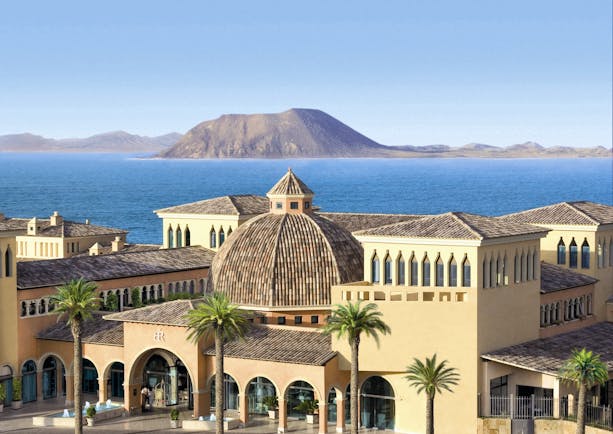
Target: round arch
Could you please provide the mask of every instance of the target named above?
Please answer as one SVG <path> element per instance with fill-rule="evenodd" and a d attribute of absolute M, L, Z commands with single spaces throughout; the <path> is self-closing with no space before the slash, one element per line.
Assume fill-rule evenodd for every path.
<path fill-rule="evenodd" d="M 286 414 L 290 417 L 295 417 L 299 419 L 304 419 L 304 414 L 295 409 L 296 406 L 306 401 L 322 400 L 320 392 L 310 383 L 300 378 L 289 383 L 287 387 L 285 388 L 283 396 L 285 397 L 286 407 Z"/>
<path fill-rule="evenodd" d="M 239 394 L 241 389 L 240 385 L 232 374 L 228 372 L 224 372 L 224 410 L 239 410 Z M 210 397 L 211 407 L 215 407 L 215 390 L 216 386 L 215 381 L 215 373 L 208 379 L 207 384 L 210 391 Z"/>
<path fill-rule="evenodd" d="M 367 428 L 388 429 L 393 430 L 395 425 L 395 394 L 391 383 L 381 376 L 370 376 L 364 380 L 360 386 L 360 413 L 361 425 Z"/>
<path fill-rule="evenodd" d="M 247 395 L 248 411 L 251 414 L 265 414 L 270 410 L 274 410 L 266 405 L 265 401 L 267 397 L 278 397 L 278 388 L 272 380 L 266 376 L 262 375 L 257 375 L 245 383 L 245 390 L 242 391 Z"/>
<path fill-rule="evenodd" d="M 9 364 L 5 364 L 0 367 L 0 382 L 4 387 L 6 394 L 4 401 L 0 401 L 3 405 L 8 406 L 11 404 L 12 396 L 12 381 L 14 372 L 13 367 Z"/>
<path fill-rule="evenodd" d="M 54 357 L 59 360 L 59 362 L 63 365 L 65 369 L 71 368 L 59 354 L 52 352 L 46 352 L 39 358 L 37 362 L 37 366 L 43 366 L 45 360 L 49 357 Z"/>
<path fill-rule="evenodd" d="M 123 398 L 124 396 L 124 372 L 125 366 L 122 360 L 111 360 L 107 365 L 102 373 L 102 377 L 106 382 L 110 382 L 110 387 L 107 391 L 107 394 L 112 397 Z"/>
<path fill-rule="evenodd" d="M 34 359 L 28 359 L 21 365 L 22 391 L 22 401 L 25 403 L 29 402 L 36 401 L 37 397 L 37 365 Z"/>

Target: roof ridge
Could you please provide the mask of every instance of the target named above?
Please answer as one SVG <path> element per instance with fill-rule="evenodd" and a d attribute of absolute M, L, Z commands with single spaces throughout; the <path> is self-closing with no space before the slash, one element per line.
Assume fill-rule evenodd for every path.
<path fill-rule="evenodd" d="M 575 206 L 575 203 L 580 203 L 580 202 L 584 203 L 587 201 L 582 201 L 566 202 L 567 201 L 563 202 L 566 206 L 570 208 L 574 211 L 581 214 L 582 215 L 592 222 L 597 225 L 601 224 L 589 214 L 586 212 L 580 209 Z"/>
<path fill-rule="evenodd" d="M 233 196 L 231 195 L 226 195 L 225 198 L 227 198 L 230 202 L 232 206 L 239 215 L 240 213 L 240 212 L 236 203 Z"/>
<path fill-rule="evenodd" d="M 271 257 L 272 267 L 269 267 L 269 272 L 271 284 L 269 290 L 269 294 L 270 306 L 273 306 L 273 297 L 276 290 L 276 275 L 277 265 L 278 247 L 280 242 L 281 234 L 283 228 L 288 218 L 289 214 L 283 214 L 277 230 L 277 233 L 275 237 L 274 244 Z"/>
<path fill-rule="evenodd" d="M 422 217 L 417 217 L 416 219 L 403 221 L 392 223 L 387 224 L 370 228 L 363 229 L 353 232 L 354 234 L 359 235 L 363 235 L 363 232 L 368 231 L 370 231 L 374 229 L 378 229 L 398 226 L 403 225 L 407 225 L 405 224 L 411 223 L 417 220 L 421 220 L 431 218 L 429 219 L 435 218 L 441 216 L 441 214 L 437 214 L 439 215 L 425 215 Z"/>
<path fill-rule="evenodd" d="M 450 212 L 451 215 L 462 224 L 471 232 L 475 235 L 480 239 L 482 240 L 486 237 L 482 233 L 478 231 L 478 229 L 474 227 L 464 219 L 465 218 L 459 214 L 467 214 L 469 213 L 455 212 Z M 478 215 L 477 215 L 479 217 L 483 217 Z"/>

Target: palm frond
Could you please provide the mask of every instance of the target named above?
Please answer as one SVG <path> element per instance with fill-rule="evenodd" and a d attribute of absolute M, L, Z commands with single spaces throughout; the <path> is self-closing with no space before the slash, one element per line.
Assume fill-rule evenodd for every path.
<path fill-rule="evenodd" d="M 459 381 L 459 375 L 455 368 L 447 366 L 447 359 L 437 364 L 436 353 L 430 358 L 426 357 L 425 363 L 415 357 L 412 364 L 407 367 L 405 379 L 409 382 L 410 386 L 416 388 L 418 393 L 425 391 L 427 395 L 432 396 L 445 390 L 453 392 L 452 387 L 457 385 Z"/>
<path fill-rule="evenodd" d="M 377 310 L 377 304 L 371 303 L 361 306 L 362 300 L 355 303 L 348 302 L 344 305 L 340 304 L 336 305 L 324 328 L 324 333 L 331 335 L 336 335 L 338 339 L 345 337 L 351 343 L 363 334 L 373 338 L 379 346 L 379 335 L 391 333 L 390 327 L 383 321 L 381 312 Z"/>

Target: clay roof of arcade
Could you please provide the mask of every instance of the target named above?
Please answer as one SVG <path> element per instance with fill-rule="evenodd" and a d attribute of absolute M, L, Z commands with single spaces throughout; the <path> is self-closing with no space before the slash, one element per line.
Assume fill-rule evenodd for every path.
<path fill-rule="evenodd" d="M 318 215 L 326 218 L 349 231 L 352 232 L 403 222 L 417 219 L 425 217 L 424 215 L 396 214 L 380 214 L 358 213 L 324 212 L 319 212 Z"/>
<path fill-rule="evenodd" d="M 314 195 L 313 191 L 289 169 L 287 173 L 275 184 L 267 194 L 270 195 Z"/>
<path fill-rule="evenodd" d="M 566 359 L 571 355 L 571 351 L 576 348 L 586 348 L 600 355 L 601 359 L 607 366 L 609 371 L 613 371 L 613 322 L 601 322 L 596 324 L 573 331 L 546 338 L 531 341 L 489 352 L 481 356 L 485 359 L 552 375 L 556 375 Z"/>
<path fill-rule="evenodd" d="M 117 253 L 112 255 L 82 256 L 62 259 L 21 262 L 17 262 L 17 289 L 23 289 L 63 285 L 77 276 L 90 281 L 98 281 L 146 275 L 167 273 L 209 267 L 215 253 L 203 247 L 194 246 L 177 249 L 152 250 L 140 252 Z"/>
<path fill-rule="evenodd" d="M 161 245 L 153 244 L 130 244 L 126 243 L 121 250 L 117 251 L 113 251 L 111 243 L 95 243 L 92 247 L 98 245 L 99 250 L 100 254 L 112 254 L 133 252 L 156 251 L 161 249 L 163 247 Z M 75 255 L 73 255 L 82 257 L 85 256 L 90 256 L 89 250 Z"/>
<path fill-rule="evenodd" d="M 355 235 L 396 236 L 401 237 L 447 239 L 457 239 L 480 240 L 527 234 L 546 233 L 544 229 L 521 223 L 506 222 L 496 218 L 461 212 L 450 212 L 443 214 L 413 219 L 408 221 L 364 230 L 356 232 Z"/>
<path fill-rule="evenodd" d="M 126 322 L 169 325 L 176 326 L 182 326 L 186 327 L 188 323 L 185 315 L 191 310 L 201 303 L 203 299 L 191 300 L 186 300 L 182 299 L 146 306 L 141 308 L 128 310 L 121 312 L 108 314 L 103 317 L 107 320 Z"/>
<path fill-rule="evenodd" d="M 160 209 L 153 212 L 158 214 L 162 213 L 191 214 L 218 215 L 255 215 L 264 213 L 269 211 L 269 202 L 267 198 L 261 196 L 251 195 L 229 195 L 176 206 Z"/>
<path fill-rule="evenodd" d="M 123 328 L 123 324 L 110 321 L 105 321 L 102 317 L 102 313 L 95 313 L 92 318 L 83 322 L 82 329 L 82 335 L 83 343 L 123 346 L 124 341 Z M 73 342 L 73 338 L 70 326 L 67 325 L 65 321 L 61 321 L 38 333 L 37 338 L 40 339 L 60 341 Z"/>
<path fill-rule="evenodd" d="M 125 230 L 71 221 L 66 221 L 54 226 L 50 225 L 49 219 L 37 219 L 37 223 L 41 226 L 36 236 L 55 237 L 82 237 L 104 235 L 121 235 L 129 233 Z M 26 231 L 28 223 L 32 219 L 18 218 L 6 218 L 0 221 L 0 231 L 12 231 L 17 230 Z"/>
<path fill-rule="evenodd" d="M 586 201 L 577 201 L 575 202 L 563 202 L 551 205 L 502 216 L 499 218 L 508 221 L 522 223 L 544 224 L 561 225 L 590 225 L 613 224 L 613 206 Z"/>
<path fill-rule="evenodd" d="M 224 351 L 226 357 L 307 365 L 323 366 L 337 354 L 331 347 L 331 337 L 315 331 L 292 330 L 269 327 L 255 326 L 248 333 L 245 339 L 233 341 L 225 344 Z M 204 350 L 204 355 L 215 355 L 215 348 L 212 346 Z"/>
<path fill-rule="evenodd" d="M 541 262 L 541 293 L 548 293 L 592 284 L 598 281 L 596 278 L 583 274 L 555 265 L 544 262 Z"/>

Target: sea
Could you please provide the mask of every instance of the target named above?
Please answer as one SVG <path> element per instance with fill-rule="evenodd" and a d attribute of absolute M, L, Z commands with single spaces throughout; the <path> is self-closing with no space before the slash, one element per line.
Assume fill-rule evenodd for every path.
<path fill-rule="evenodd" d="M 56 210 L 66 219 L 125 229 L 129 231 L 128 241 L 134 243 L 162 243 L 161 221 L 152 211 L 162 208 L 229 194 L 251 194 L 264 195 L 290 167 L 315 193 L 314 204 L 324 211 L 378 213 L 430 214 L 459 211 L 495 216 L 564 201 L 587 200 L 613 205 L 613 160 L 608 158 L 548 159 L 444 159 L 438 158 L 404 159 L 192 160 L 171 160 L 149 159 L 136 155 L 114 154 L 50 154 L 0 153 L 0 212 L 9 217 L 48 217 Z"/>

